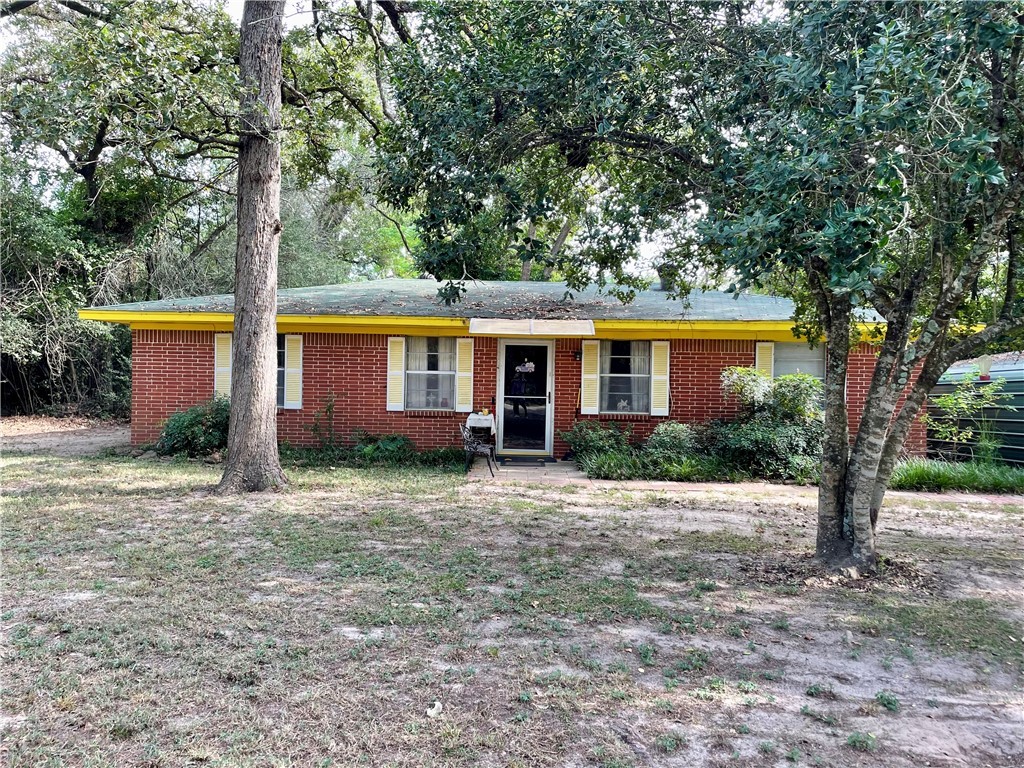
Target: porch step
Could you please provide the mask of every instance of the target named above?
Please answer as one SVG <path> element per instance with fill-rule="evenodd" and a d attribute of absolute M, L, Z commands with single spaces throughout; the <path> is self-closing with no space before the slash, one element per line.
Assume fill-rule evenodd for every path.
<path fill-rule="evenodd" d="M 540 465 L 557 463 L 557 460 L 552 457 L 539 457 L 507 456 L 503 457 L 499 456 L 498 461 L 501 466 L 516 465 Z"/>

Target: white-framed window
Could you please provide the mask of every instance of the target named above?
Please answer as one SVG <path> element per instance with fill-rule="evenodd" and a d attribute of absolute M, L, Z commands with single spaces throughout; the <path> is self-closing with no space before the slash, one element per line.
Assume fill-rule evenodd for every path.
<path fill-rule="evenodd" d="M 444 337 L 407 337 L 406 342 L 405 379 L 405 409 L 410 410 L 455 410 L 456 400 L 456 339 Z"/>
<path fill-rule="evenodd" d="M 651 410 L 651 343 L 647 341 L 602 340 L 600 344 L 600 413 L 625 413 L 648 414 Z"/>
<path fill-rule="evenodd" d="M 825 344 L 819 344 L 812 348 L 805 342 L 775 342 L 773 350 L 773 362 L 772 375 L 776 378 L 783 375 L 798 373 L 803 373 L 811 375 L 823 381 L 825 377 Z"/>

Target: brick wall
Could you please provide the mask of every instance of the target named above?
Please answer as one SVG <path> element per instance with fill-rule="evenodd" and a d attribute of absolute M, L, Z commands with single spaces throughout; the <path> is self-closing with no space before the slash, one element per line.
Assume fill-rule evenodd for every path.
<path fill-rule="evenodd" d="M 693 423 L 731 416 L 736 412 L 736 404 L 722 399 L 720 377 L 723 369 L 732 366 L 752 366 L 754 362 L 754 341 L 688 339 L 678 339 L 670 341 L 670 400 L 669 417 L 607 414 L 596 416 L 579 416 L 577 407 L 581 375 L 581 363 L 573 358 L 581 349 L 581 339 L 558 340 L 556 347 L 556 389 L 555 456 L 562 456 L 569 448 L 557 435 L 569 427 L 575 419 L 597 420 L 605 423 L 614 422 L 631 425 L 635 437 L 647 438 L 659 422 L 671 420 Z"/>
<path fill-rule="evenodd" d="M 876 349 L 869 344 L 861 343 L 850 352 L 847 381 L 847 397 L 850 435 L 854 435 L 859 426 L 873 375 L 877 353 Z M 925 424 L 919 418 L 911 428 L 904 450 L 908 453 L 920 456 L 926 455 L 927 434 Z M 905 398 L 901 397 L 897 405 L 897 414 Z"/>
<path fill-rule="evenodd" d="M 426 449 L 461 444 L 459 425 L 465 421 L 465 414 L 451 411 L 386 411 L 387 337 L 383 335 L 312 333 L 303 335 L 303 407 L 298 410 L 278 409 L 278 430 L 280 439 L 295 445 L 315 444 L 317 439 L 312 430 L 316 413 L 323 410 L 332 395 L 334 399 L 334 432 L 344 443 L 356 429 L 364 429 L 374 433 L 399 433 L 409 436 L 419 448 Z M 497 340 L 481 338 L 474 342 L 474 408 L 489 407 L 495 394 L 497 362 Z"/>
<path fill-rule="evenodd" d="M 334 396 L 334 434 L 346 441 L 355 429 L 406 434 L 422 449 L 459 444 L 458 425 L 464 421 L 465 414 L 440 411 L 386 411 L 386 335 L 324 333 L 303 334 L 303 401 L 301 410 L 278 409 L 279 439 L 297 445 L 317 443 L 313 430 L 316 416 Z M 646 438 L 660 421 L 700 422 L 733 415 L 736 405 L 721 398 L 720 375 L 724 367 L 754 365 L 754 341 L 725 340 L 672 340 L 670 351 L 670 414 L 667 418 L 635 415 L 578 416 L 581 363 L 575 357 L 581 350 L 580 339 L 558 339 L 555 344 L 555 431 L 554 454 L 562 457 L 569 448 L 558 435 L 579 418 L 630 423 L 637 437 Z M 166 418 L 173 413 L 213 397 L 213 332 L 137 330 L 133 332 L 132 443 L 137 446 L 155 441 Z M 493 338 L 476 338 L 474 345 L 474 408 L 491 407 L 496 393 L 499 343 Z M 852 431 L 857 429 L 874 362 L 874 352 L 864 344 L 852 353 L 848 393 Z M 909 446 L 916 452 L 924 452 L 924 428 L 918 424 L 913 430 Z"/>
<path fill-rule="evenodd" d="M 133 445 L 150 444 L 158 438 L 164 421 L 171 414 L 212 398 L 214 383 L 214 332 L 205 331 L 132 330 L 132 378 L 131 437 Z"/>

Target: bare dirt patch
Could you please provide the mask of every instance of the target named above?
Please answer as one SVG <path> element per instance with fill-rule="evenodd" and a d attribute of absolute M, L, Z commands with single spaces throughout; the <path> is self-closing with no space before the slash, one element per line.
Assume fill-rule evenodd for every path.
<path fill-rule="evenodd" d="M 1024 759 L 1021 622 L 1018 615 L 1022 559 L 1020 517 L 1004 500 L 897 498 L 883 514 L 880 545 L 887 558 L 880 573 L 861 579 L 836 578 L 812 561 L 814 511 L 806 488 L 777 493 L 775 486 L 689 488 L 559 487 L 465 483 L 458 475 L 398 469 L 335 472 L 292 469 L 286 492 L 225 500 L 202 491 L 216 481 L 216 469 L 186 462 L 11 456 L 4 459 L 5 550 L 0 751 L 9 765 L 139 765 L 650 766 L 1018 766 Z"/>
<path fill-rule="evenodd" d="M 110 451 L 127 453 L 130 446 L 130 428 L 128 424 L 117 422 L 106 422 L 76 417 L 15 416 L 0 418 L 0 451 L 61 456 L 91 456 Z"/>

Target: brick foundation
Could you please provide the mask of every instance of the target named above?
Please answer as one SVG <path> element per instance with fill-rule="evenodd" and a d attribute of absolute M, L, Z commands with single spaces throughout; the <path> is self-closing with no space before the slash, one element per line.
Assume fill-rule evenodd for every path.
<path fill-rule="evenodd" d="M 466 415 L 449 411 L 418 411 L 390 412 L 386 410 L 386 335 L 328 333 L 303 334 L 302 409 L 277 411 L 279 439 L 294 445 L 316 445 L 314 425 L 333 395 L 334 405 L 333 433 L 345 442 L 356 429 L 408 435 L 421 450 L 460 444 L 459 427 Z M 702 422 L 735 414 L 736 404 L 723 399 L 720 388 L 720 372 L 728 366 L 753 366 L 755 342 L 734 340 L 672 340 L 670 351 L 670 416 L 664 417 L 629 415 L 578 416 L 581 340 L 559 339 L 555 341 L 554 454 L 560 458 L 568 449 L 558 434 L 579 418 L 630 423 L 637 438 L 646 438 L 660 421 Z M 154 442 L 169 415 L 213 397 L 213 331 L 133 330 L 132 443 L 137 446 Z M 474 408 L 491 407 L 496 394 L 498 363 L 498 340 L 491 338 L 474 339 Z M 874 364 L 873 348 L 863 344 L 851 354 L 848 393 L 851 433 L 857 429 Z M 919 422 L 912 430 L 907 450 L 924 454 L 925 430 Z M 328 428 L 321 415 L 322 430 Z"/>

